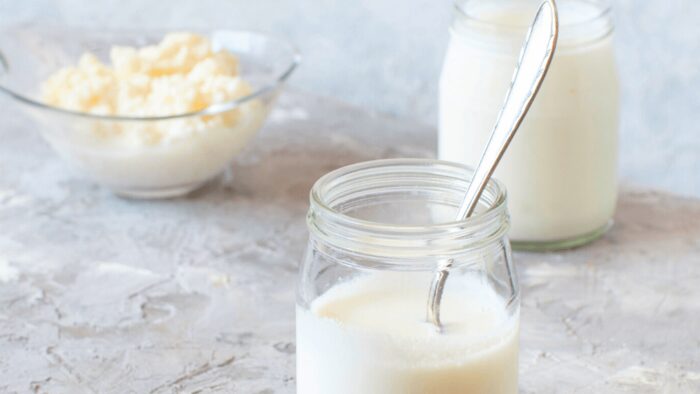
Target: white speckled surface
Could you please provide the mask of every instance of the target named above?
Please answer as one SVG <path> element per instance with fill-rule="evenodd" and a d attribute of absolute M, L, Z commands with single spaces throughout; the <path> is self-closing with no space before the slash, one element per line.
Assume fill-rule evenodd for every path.
<path fill-rule="evenodd" d="M 432 131 L 411 122 L 386 119 L 328 99 L 297 93 L 285 94 L 263 133 L 232 166 L 232 175 L 186 198 L 163 201 L 134 201 L 121 199 L 73 174 L 43 143 L 31 124 L 3 99 L 0 109 L 0 250 L 0 393 L 162 393 L 179 392 L 294 393 L 294 287 L 297 265 L 306 242 L 305 216 L 308 189 L 318 176 L 343 164 L 380 157 L 430 156 L 434 148 Z M 521 374 L 521 393 L 700 393 L 700 201 L 637 189 L 623 192 L 616 226 L 605 238 L 588 247 L 569 252 L 552 254 L 516 254 L 523 288 Z"/>

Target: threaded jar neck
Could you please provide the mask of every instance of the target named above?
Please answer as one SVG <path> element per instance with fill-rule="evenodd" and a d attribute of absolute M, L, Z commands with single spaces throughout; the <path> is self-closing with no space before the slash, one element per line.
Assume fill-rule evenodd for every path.
<path fill-rule="evenodd" d="M 476 45 L 480 44 L 495 50 L 501 47 L 512 49 L 519 49 L 540 3 L 540 0 L 460 0 L 455 3 L 455 10 L 451 30 L 453 36 Z M 612 8 L 607 0 L 558 0 L 557 4 L 560 26 L 558 49 L 563 50 L 577 48 L 600 40 L 610 35 L 613 31 Z"/>
<path fill-rule="evenodd" d="M 435 258 L 458 258 L 485 249 L 500 246 L 509 226 L 505 188 L 494 179 L 487 185 L 475 214 L 467 220 L 454 220 L 473 173 L 469 167 L 442 161 L 423 159 L 394 159 L 365 162 L 341 168 L 322 177 L 313 186 L 310 197 L 311 205 L 307 221 L 312 240 L 320 244 L 318 250 L 328 248 L 354 256 L 353 261 L 370 261 L 374 264 L 399 265 L 413 269 L 434 269 Z"/>

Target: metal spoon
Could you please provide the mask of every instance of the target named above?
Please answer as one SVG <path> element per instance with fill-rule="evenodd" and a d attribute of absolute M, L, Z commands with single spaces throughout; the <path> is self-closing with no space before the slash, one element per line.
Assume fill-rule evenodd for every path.
<path fill-rule="evenodd" d="M 463 220 L 471 216 L 477 206 L 482 193 L 514 135 L 521 124 L 533 101 L 538 92 L 551 63 L 558 39 L 558 15 L 555 0 L 545 0 L 540 6 L 526 36 L 511 84 L 489 140 L 476 169 L 458 213 L 457 220 Z M 444 288 L 453 260 L 447 260 L 441 264 L 432 281 L 429 295 L 427 317 L 428 321 L 434 325 L 439 332 L 442 328 L 440 317 L 440 305 Z"/>

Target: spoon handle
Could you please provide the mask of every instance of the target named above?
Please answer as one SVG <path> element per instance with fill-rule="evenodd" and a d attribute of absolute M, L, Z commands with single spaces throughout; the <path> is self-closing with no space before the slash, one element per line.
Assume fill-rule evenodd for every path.
<path fill-rule="evenodd" d="M 556 6 L 553 0 L 545 0 L 540 6 L 527 34 L 505 101 L 498 116 L 489 141 L 484 151 L 467 190 L 464 200 L 460 207 L 457 220 L 463 220 L 471 216 L 477 206 L 482 193 L 509 144 L 523 120 L 540 88 L 551 63 L 558 37 L 558 19 Z M 449 260 L 442 264 L 435 276 L 431 285 L 428 306 L 428 320 L 439 329 L 441 328 L 439 311 L 444 286 L 453 262 Z"/>
<path fill-rule="evenodd" d="M 484 151 L 470 183 L 464 200 L 457 216 L 457 220 L 464 220 L 471 215 L 478 204 L 480 196 L 533 102 L 536 95 L 539 90 L 552 59 L 556 44 L 558 33 L 558 21 L 554 1 L 548 0 L 541 4 L 529 31 L 513 76 L 510 88 L 506 96 L 505 101 L 498 116 L 489 141 Z"/>

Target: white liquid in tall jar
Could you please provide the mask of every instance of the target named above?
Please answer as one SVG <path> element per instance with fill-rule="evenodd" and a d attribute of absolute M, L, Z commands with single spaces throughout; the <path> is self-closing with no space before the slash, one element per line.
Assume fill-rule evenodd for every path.
<path fill-rule="evenodd" d="M 618 105 L 618 83 L 614 63 L 611 26 L 597 3 L 578 0 L 562 0 L 558 2 L 561 30 L 557 51 L 542 88 L 495 174 L 507 187 L 512 224 L 510 238 L 517 241 L 549 242 L 575 238 L 604 228 L 612 217 L 617 197 L 616 188 Z M 473 166 L 477 164 L 492 128 L 510 82 L 527 26 L 534 15 L 533 1 L 489 1 L 465 3 L 469 17 L 457 18 L 443 68 L 440 85 L 439 158 Z"/>
<path fill-rule="evenodd" d="M 517 394 L 518 356 L 518 314 L 508 315 L 504 299 L 478 278 L 466 276 L 451 276 L 444 293 L 441 311 L 444 327 L 444 333 L 438 333 L 425 321 L 427 293 L 430 277 L 394 273 L 374 274 L 334 286 L 314 301 L 308 309 L 297 307 L 297 394 L 304 394 L 463 394 Z"/>

